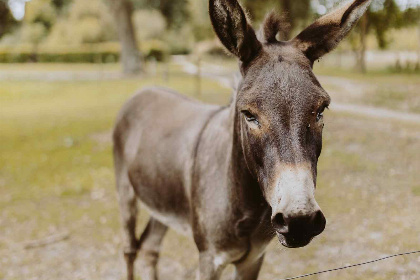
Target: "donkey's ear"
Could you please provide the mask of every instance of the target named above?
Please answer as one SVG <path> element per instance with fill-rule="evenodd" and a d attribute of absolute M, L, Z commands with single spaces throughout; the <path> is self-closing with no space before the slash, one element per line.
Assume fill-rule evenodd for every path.
<path fill-rule="evenodd" d="M 304 30 L 295 38 L 292 41 L 296 46 L 302 50 L 309 59 L 313 62 L 322 56 L 335 48 L 338 44 L 349 32 L 353 28 L 357 22 L 366 11 L 372 0 L 355 0 L 340 8 L 323 16 L 317 20 L 311 25 Z"/>
<path fill-rule="evenodd" d="M 209 5 L 209 13 L 213 27 L 222 44 L 233 54 L 238 57 L 241 61 L 245 63 L 249 62 L 258 55 L 262 46 L 257 38 L 254 30 L 248 22 L 245 12 L 237 1 L 238 0 L 210 0 Z"/>

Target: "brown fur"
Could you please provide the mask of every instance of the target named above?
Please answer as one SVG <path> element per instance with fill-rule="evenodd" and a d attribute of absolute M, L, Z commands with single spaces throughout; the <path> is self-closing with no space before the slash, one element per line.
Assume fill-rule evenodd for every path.
<path fill-rule="evenodd" d="M 262 40 L 266 43 L 270 43 L 277 42 L 277 41 L 276 37 L 279 32 L 282 33 L 286 32 L 287 30 L 291 28 L 290 24 L 287 20 L 285 15 L 284 14 L 280 14 L 273 10 L 269 13 L 267 15 L 262 25 L 262 32 L 263 36 Z"/>
<path fill-rule="evenodd" d="M 142 262 L 142 280 L 156 280 L 156 266 L 163 237 L 169 227 L 193 237 L 199 252 L 199 280 L 217 280 L 228 263 L 235 265 L 235 280 L 257 280 L 267 244 L 275 235 L 285 247 L 303 247 L 324 230 L 326 221 L 314 196 L 317 173 L 317 163 L 322 149 L 323 111 L 329 104 L 330 98 L 312 72 L 313 60 L 331 49 L 342 39 L 365 9 L 370 0 L 358 1 L 323 17 L 290 42 L 275 41 L 280 21 L 273 15 L 268 17 L 263 27 L 265 40 L 258 40 L 237 0 L 210 0 L 210 17 L 217 35 L 229 51 L 239 58 L 242 78 L 232 103 L 225 107 L 204 104 L 165 89 L 151 88 L 139 92 L 124 105 L 117 119 L 114 131 L 114 155 L 116 179 L 124 233 L 124 251 L 126 258 L 128 280 L 134 280 L 133 268 L 138 249 Z M 136 199 L 150 212 L 151 218 L 140 239 L 135 236 L 137 208 Z"/>
<path fill-rule="evenodd" d="M 345 5 L 333 12 L 323 16 L 317 20 L 311 25 L 299 34 L 293 41 L 297 47 L 301 49 L 312 62 L 318 59 L 325 54 L 333 50 L 338 44 L 348 33 L 353 27 L 366 10 L 372 1 L 373 0 L 356 0 Z"/>

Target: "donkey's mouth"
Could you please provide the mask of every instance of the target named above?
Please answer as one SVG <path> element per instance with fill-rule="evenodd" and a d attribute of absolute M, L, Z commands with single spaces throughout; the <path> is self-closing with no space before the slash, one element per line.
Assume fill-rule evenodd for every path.
<path fill-rule="evenodd" d="M 303 247 L 309 244 L 313 238 L 314 237 L 297 237 L 285 236 L 282 234 L 277 233 L 277 237 L 278 237 L 280 243 L 284 246 L 288 248 L 298 248 Z"/>

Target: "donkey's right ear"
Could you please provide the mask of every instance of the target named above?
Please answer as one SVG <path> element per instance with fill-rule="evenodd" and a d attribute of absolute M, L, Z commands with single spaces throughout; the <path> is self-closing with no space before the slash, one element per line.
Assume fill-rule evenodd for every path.
<path fill-rule="evenodd" d="M 317 20 L 311 25 L 301 32 L 292 42 L 310 59 L 312 63 L 336 47 L 341 40 L 347 35 L 357 22 L 367 10 L 372 0 L 354 0 L 349 2 L 345 5 L 338 9 L 325 15 Z"/>
<path fill-rule="evenodd" d="M 257 56 L 261 50 L 262 46 L 257 38 L 254 30 L 248 22 L 245 12 L 237 1 L 238 0 L 209 0 L 209 13 L 213 27 L 222 44 L 233 54 L 239 58 L 242 62 L 247 63 Z"/>

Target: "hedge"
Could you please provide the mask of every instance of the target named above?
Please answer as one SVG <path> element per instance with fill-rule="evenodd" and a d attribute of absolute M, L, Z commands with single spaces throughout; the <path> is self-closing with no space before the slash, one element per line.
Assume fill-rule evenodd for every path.
<path fill-rule="evenodd" d="M 8 47 L 0 46 L 0 63 L 16 63 L 35 62 L 50 63 L 54 62 L 61 63 L 114 63 L 119 61 L 120 57 L 120 48 L 118 43 L 103 43 L 99 44 L 94 44 L 75 47 L 41 47 L 35 48 L 32 46 L 24 46 Z M 163 61 L 167 59 L 169 52 L 163 42 L 154 40 L 142 42 L 140 48 L 146 60 L 152 60 Z"/>

